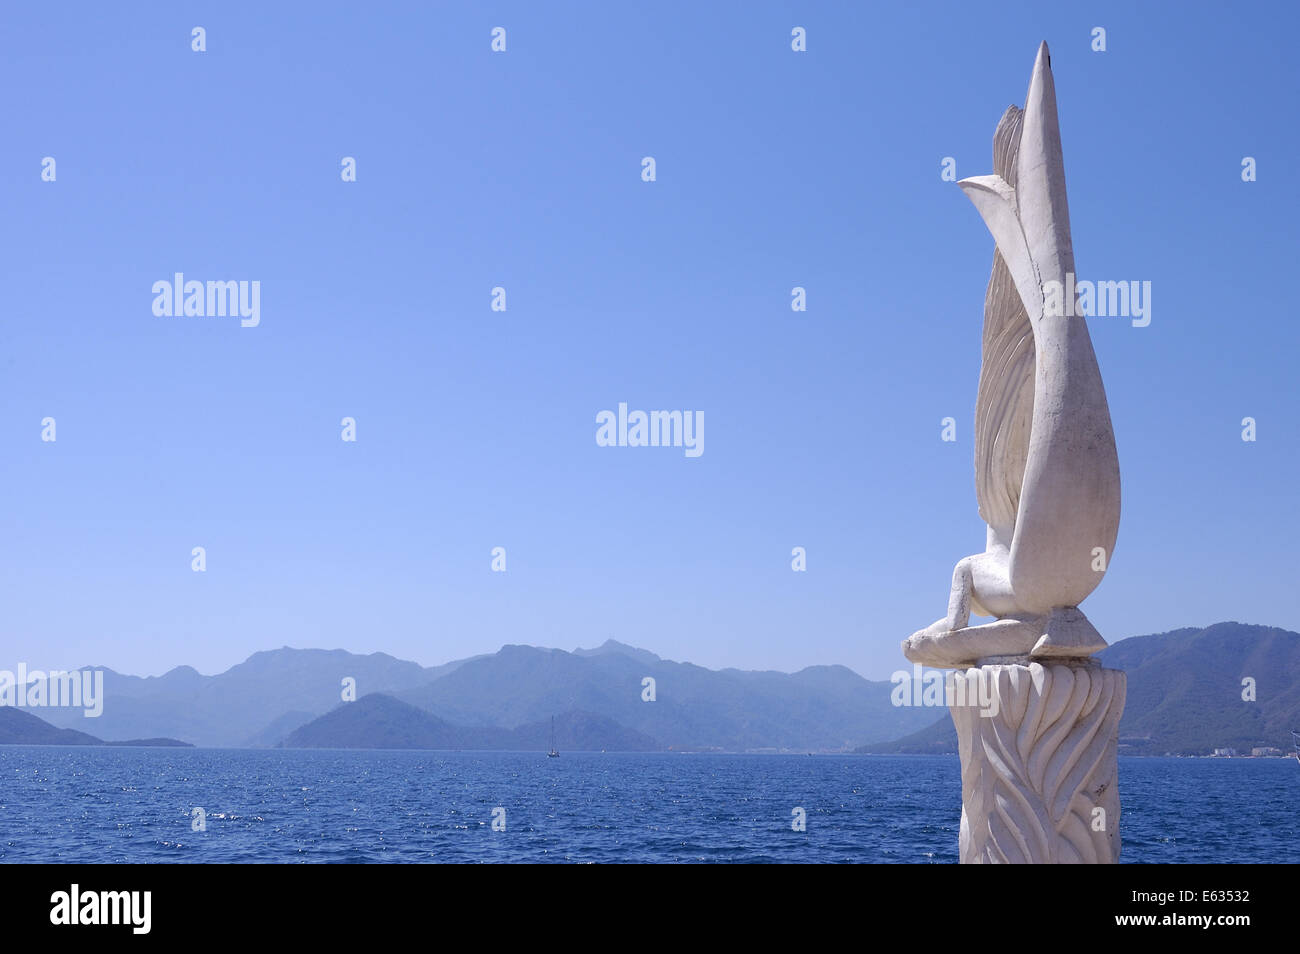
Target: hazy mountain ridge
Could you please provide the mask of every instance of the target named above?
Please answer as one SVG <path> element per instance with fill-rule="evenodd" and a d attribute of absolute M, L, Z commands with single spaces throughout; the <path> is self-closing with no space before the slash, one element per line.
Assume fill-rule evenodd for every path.
<path fill-rule="evenodd" d="M 219 675 L 204 676 L 187 666 L 177 667 L 158 677 L 123 676 L 103 667 L 105 705 L 101 717 L 87 721 L 75 707 L 29 710 L 57 726 L 85 730 L 93 720 L 96 731 L 119 736 L 173 736 L 205 746 L 243 746 L 252 743 L 271 745 L 297 726 L 282 723 L 287 714 L 297 712 L 305 716 L 298 725 L 330 710 L 342 700 L 342 679 L 355 678 L 357 695 L 416 687 L 455 669 L 462 661 L 429 668 L 382 653 L 358 655 L 341 650 L 297 649 L 285 648 L 258 652 Z M 267 733 L 279 727 L 284 731 L 267 740 Z"/>
<path fill-rule="evenodd" d="M 850 750 L 864 732 L 881 739 L 896 737 L 928 723 L 930 714 L 891 706 L 889 682 L 869 682 L 843 666 L 818 666 L 792 674 L 768 671 L 716 670 L 663 659 L 643 651 L 628 655 L 620 644 L 610 642 L 596 652 L 575 653 L 508 644 L 497 654 L 471 661 L 446 676 L 420 688 L 394 695 L 453 724 L 509 727 L 539 721 L 556 712 L 579 710 L 602 714 L 673 749 L 742 751 L 760 749 L 811 751 Z M 655 701 L 644 701 L 646 677 L 654 679 Z"/>
<path fill-rule="evenodd" d="M 341 679 L 356 678 L 358 696 L 385 694 L 425 710 L 452 726 L 515 730 L 567 712 L 584 712 L 609 720 L 607 740 L 589 739 L 594 748 L 612 748 L 624 732 L 647 737 L 663 747 L 700 750 L 790 749 L 795 750 L 847 750 L 863 737 L 892 738 L 925 725 L 928 714 L 894 708 L 889 701 L 889 682 L 869 682 L 843 666 L 815 666 L 794 674 L 711 669 L 662 659 L 653 653 L 610 640 L 598 648 L 573 652 L 508 644 L 498 652 L 428 668 L 380 653 L 360 656 L 341 651 L 283 649 L 259 652 L 218 676 L 203 676 L 189 667 L 178 667 L 161 676 L 142 678 L 105 671 L 104 713 L 94 721 L 96 730 L 119 736 L 174 736 L 206 746 L 272 746 L 341 703 Z M 62 728 L 85 729 L 89 724 L 79 709 L 44 709 L 39 715 Z M 655 678 L 656 701 L 642 701 L 644 677 Z"/>
<path fill-rule="evenodd" d="M 189 747 L 188 743 L 169 738 L 132 739 L 123 741 L 108 741 L 87 733 L 71 729 L 62 729 L 28 712 L 9 706 L 0 706 L 0 744 L 64 745 L 117 746 L 152 746 Z"/>
<path fill-rule="evenodd" d="M 446 725 L 450 747 L 465 748 L 469 730 L 512 732 L 547 724 L 552 715 L 583 712 L 598 720 L 582 744 L 612 750 L 624 744 L 702 751 L 955 751 L 955 736 L 947 715 L 932 708 L 892 706 L 892 683 L 867 681 L 844 666 L 817 665 L 789 674 L 771 671 L 709 670 L 610 640 L 598 648 L 568 651 L 511 644 L 494 653 L 428 668 L 378 652 L 363 656 L 341 651 L 281 649 L 257 653 L 218 676 L 204 676 L 184 665 L 157 677 L 142 678 L 105 671 L 104 714 L 87 721 L 78 708 L 28 710 L 56 726 L 120 738 L 179 738 L 211 746 L 272 746 L 340 707 L 342 678 L 355 678 L 358 696 L 384 695 L 424 711 Z M 1122 752 L 1203 754 L 1224 745 L 1242 749 L 1261 744 L 1290 748 L 1290 728 L 1300 728 L 1300 633 L 1232 622 L 1123 639 L 1102 652 L 1101 661 L 1128 672 L 1128 700 L 1121 728 Z M 1256 701 L 1242 701 L 1242 677 L 1256 679 Z M 644 701 L 646 677 L 654 680 L 655 701 Z M 525 748 L 545 747 L 531 738 Z"/>
<path fill-rule="evenodd" d="M 287 748 L 336 748 L 541 751 L 550 747 L 551 721 L 510 728 L 454 726 L 428 712 L 384 694 L 373 694 L 341 706 L 292 732 L 280 746 Z M 625 728 L 604 717 L 577 711 L 559 714 L 554 720 L 555 744 L 562 751 L 654 751 L 661 748 L 655 740 Z"/>

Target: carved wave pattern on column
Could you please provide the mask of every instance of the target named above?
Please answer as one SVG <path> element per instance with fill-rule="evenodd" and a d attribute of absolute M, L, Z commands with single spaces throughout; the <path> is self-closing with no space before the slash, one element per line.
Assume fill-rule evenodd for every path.
<path fill-rule="evenodd" d="M 1126 687 L 1124 672 L 1092 666 L 1026 664 L 991 665 L 954 672 L 950 678 L 965 681 L 965 686 L 954 686 L 955 699 L 996 702 L 985 709 L 994 715 L 984 716 L 979 705 L 954 705 L 949 708 L 958 732 L 964 793 L 959 848 L 962 863 L 1116 863 L 1120 849 L 1116 749 Z"/>

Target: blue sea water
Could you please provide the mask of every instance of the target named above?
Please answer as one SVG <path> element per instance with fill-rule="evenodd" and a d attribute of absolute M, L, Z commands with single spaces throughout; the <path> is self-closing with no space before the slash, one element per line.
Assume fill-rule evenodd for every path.
<path fill-rule="evenodd" d="M 312 750 L 251 750 L 0 746 L 0 862 L 853 862 L 956 863 L 961 798 L 956 757 L 567 753 L 555 760 L 541 754 Z M 1296 813 L 1300 767 L 1291 759 L 1234 760 L 1121 758 L 1123 862 L 1298 862 Z M 204 809 L 207 831 L 192 831 L 192 809 Z M 806 832 L 792 831 L 793 809 L 806 812 Z M 505 832 L 491 828 L 496 808 L 504 808 Z"/>

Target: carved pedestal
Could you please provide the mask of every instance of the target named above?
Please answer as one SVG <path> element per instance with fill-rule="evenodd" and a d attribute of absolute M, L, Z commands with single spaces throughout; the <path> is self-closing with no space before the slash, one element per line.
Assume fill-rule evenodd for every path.
<path fill-rule="evenodd" d="M 1124 672 L 1103 668 L 1093 659 L 990 664 L 949 674 L 950 711 L 957 729 L 962 770 L 963 804 L 960 834 L 961 863 L 1111 863 L 1118 862 L 1120 809 L 1117 780 L 1117 738 L 1125 698 L 1126 680 Z"/>

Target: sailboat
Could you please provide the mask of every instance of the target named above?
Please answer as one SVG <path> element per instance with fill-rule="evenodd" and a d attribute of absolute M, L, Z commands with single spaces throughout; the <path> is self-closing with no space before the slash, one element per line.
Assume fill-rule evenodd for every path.
<path fill-rule="evenodd" d="M 552 715 L 551 728 L 551 745 L 550 749 L 547 753 L 548 758 L 559 758 L 559 753 L 555 746 L 554 717 Z"/>
<path fill-rule="evenodd" d="M 1291 732 L 1293 739 L 1293 743 L 1295 747 L 1295 755 L 1298 761 L 1300 761 L 1300 732 L 1293 731 Z"/>

